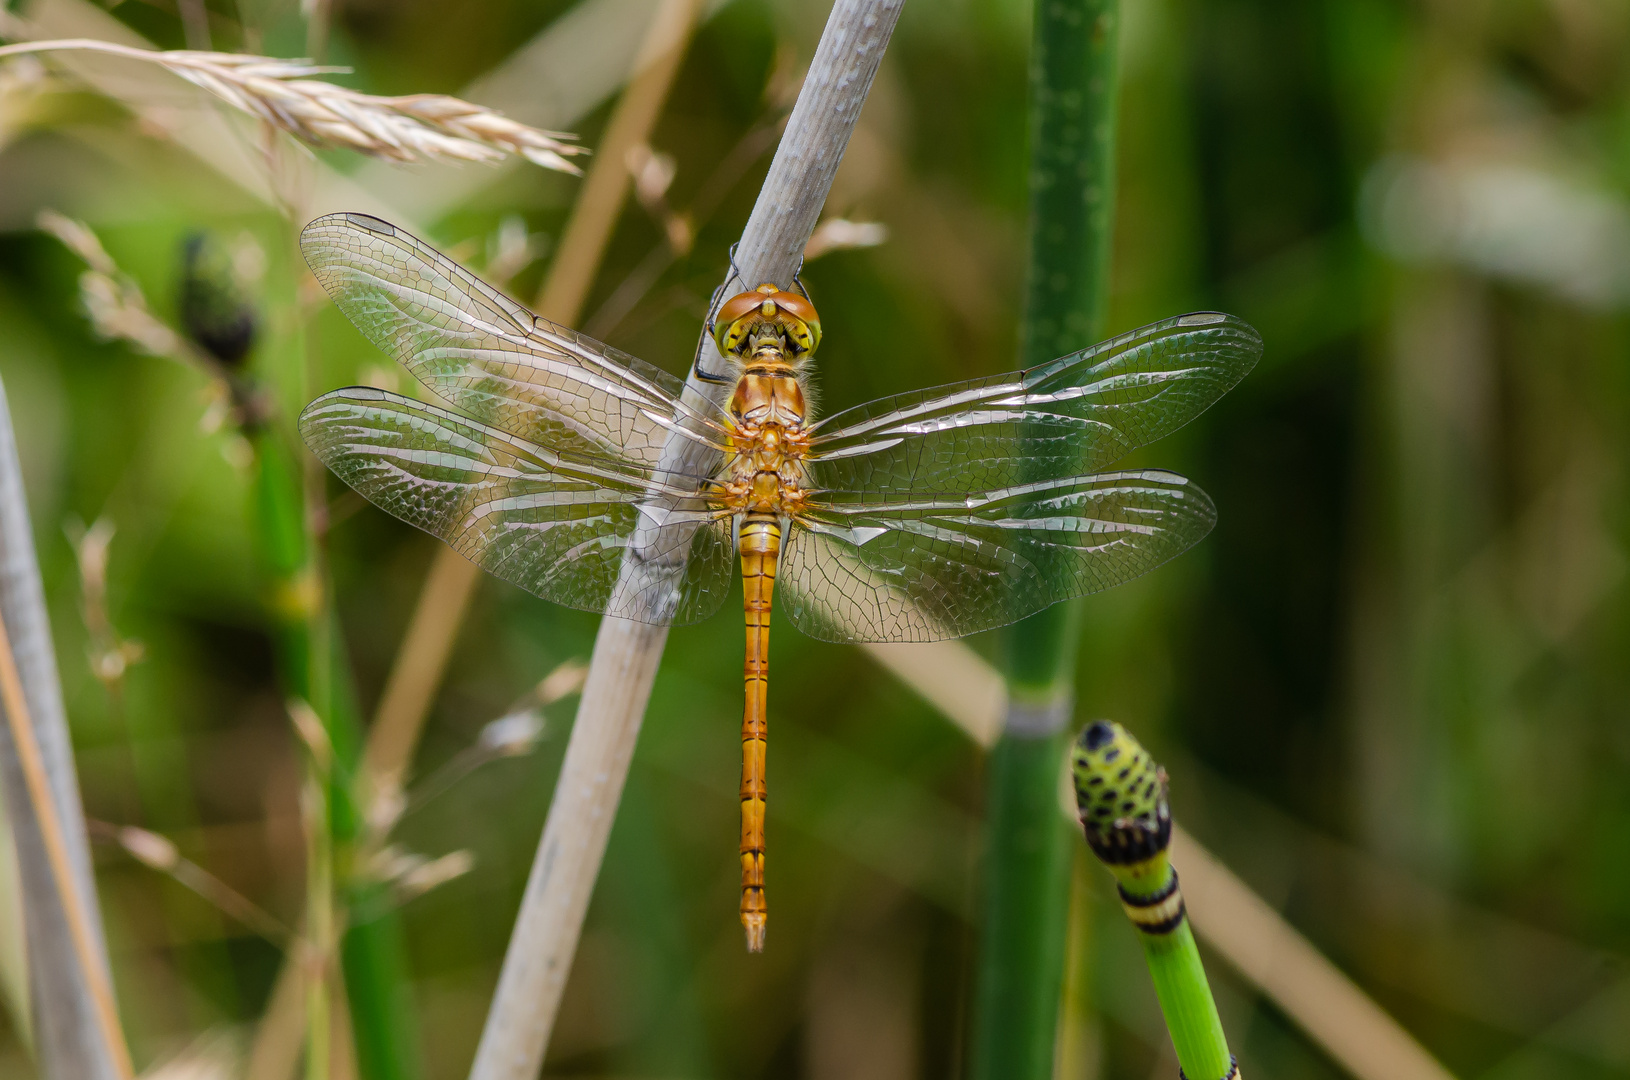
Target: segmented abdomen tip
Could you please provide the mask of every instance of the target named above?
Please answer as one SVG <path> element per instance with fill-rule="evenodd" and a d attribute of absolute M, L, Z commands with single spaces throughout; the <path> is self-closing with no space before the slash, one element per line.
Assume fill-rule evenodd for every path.
<path fill-rule="evenodd" d="M 767 928 L 767 919 L 764 914 L 754 914 L 743 914 L 742 919 L 745 931 L 747 950 L 753 953 L 763 952 Z"/>

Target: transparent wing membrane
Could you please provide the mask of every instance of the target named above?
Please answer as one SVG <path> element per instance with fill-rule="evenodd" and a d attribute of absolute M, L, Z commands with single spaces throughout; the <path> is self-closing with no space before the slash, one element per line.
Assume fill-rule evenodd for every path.
<path fill-rule="evenodd" d="M 1184 478 L 1167 472 L 1144 471 L 1093 475 L 1020 485 L 971 496 L 865 492 L 829 493 L 803 516 L 807 527 L 790 529 L 781 558 L 777 593 L 794 626 L 822 640 L 924 642 L 967 635 L 1011 623 L 1062 600 L 1106 589 L 1149 571 L 1191 547 L 1210 531 L 1216 515 L 1209 497 Z"/>
<path fill-rule="evenodd" d="M 646 466 L 657 466 L 670 431 L 677 430 L 695 443 L 723 447 L 723 414 L 698 396 L 682 404 L 683 382 L 653 366 L 532 314 L 420 241 L 385 222 L 362 214 L 333 214 L 315 220 L 302 231 L 301 248 L 315 276 L 352 323 L 378 347 L 398 360 L 432 391 L 461 412 L 518 437 L 560 449 L 625 458 Z M 715 466 L 723 450 L 702 455 Z"/>
<path fill-rule="evenodd" d="M 570 607 L 652 622 L 690 623 L 713 614 L 728 593 L 733 563 L 731 526 L 695 497 L 695 482 L 658 482 L 646 468 L 611 459 L 556 450 L 436 407 L 370 388 L 347 388 L 320 397 L 301 414 L 301 430 L 307 444 L 336 475 L 383 510 L 439 538 L 484 569 L 543 598 Z M 646 567 L 646 574 L 621 574 L 626 552 Z"/>
<path fill-rule="evenodd" d="M 1257 331 L 1236 318 L 1218 313 L 1198 313 L 1165 320 L 1044 365 L 1019 372 L 886 398 L 833 415 L 816 425 L 808 469 L 816 488 L 883 493 L 971 493 L 1086 474 L 1105 468 L 1134 449 L 1162 438 L 1195 418 L 1247 374 L 1262 353 Z"/>
<path fill-rule="evenodd" d="M 1220 313 L 1198 313 L 1163 321 L 1033 369 L 879 400 L 835 415 L 817 425 L 807 466 L 813 492 L 804 530 L 793 529 L 783 554 L 779 581 L 785 609 L 801 631 L 833 641 L 932 641 L 1006 625 L 1061 600 L 1109 588 L 1154 568 L 1201 540 L 1214 524 L 1215 510 L 1203 492 L 1180 476 L 1162 472 L 1096 473 L 1126 454 L 1187 424 L 1245 376 L 1261 355 L 1261 339 L 1247 323 Z"/>

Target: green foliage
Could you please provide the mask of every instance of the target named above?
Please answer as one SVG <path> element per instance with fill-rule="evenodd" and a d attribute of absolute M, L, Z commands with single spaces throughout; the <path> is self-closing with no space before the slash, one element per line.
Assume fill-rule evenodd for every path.
<path fill-rule="evenodd" d="M 1257 326 L 1268 346 L 1260 372 L 1195 424 L 1131 460 L 1192 475 L 1222 509 L 1217 531 L 1191 555 L 1082 606 L 1076 644 L 1063 650 L 1081 717 L 1112 716 L 1137 732 L 1173 773 L 1176 815 L 1460 1075 L 1625 1077 L 1612 988 L 1630 920 L 1629 598 L 1622 567 L 1630 542 L 1630 370 L 1622 305 L 1591 306 L 1455 248 L 1420 258 L 1385 246 L 1370 212 L 1387 156 L 1537 169 L 1622 208 L 1630 192 L 1623 78 L 1627 28 L 1609 5 L 1155 0 L 1126 5 L 1118 108 L 1114 264 L 1103 335 L 1198 307 L 1224 308 Z M 0 103 L 0 362 L 17 426 L 89 816 L 153 829 L 288 925 L 301 917 L 300 752 L 287 723 L 255 482 L 229 424 L 203 431 L 210 385 L 195 372 L 92 337 L 75 296 L 80 264 L 30 225 L 41 205 L 86 218 L 167 322 L 177 323 L 177 252 L 193 231 L 254 236 L 265 255 L 260 340 L 247 365 L 286 419 L 316 393 L 353 382 L 405 380 L 329 306 L 299 293 L 299 262 L 280 216 L 220 174 L 89 93 L 50 91 L 47 126 L 11 127 L 18 101 L 9 82 Z M 741 956 L 733 900 L 741 625 L 727 615 L 672 634 L 548 1070 L 567 1075 L 846 1077 L 885 1060 L 900 1075 L 950 1076 L 967 1064 L 979 890 L 969 881 L 991 779 L 1000 767 L 860 651 L 806 640 L 776 620 L 770 834 L 777 931 L 761 964 Z M 822 313 L 821 414 L 882 395 L 1012 369 L 1027 294 L 1027 3 L 909 3 L 830 204 L 832 214 L 889 225 L 887 244 L 811 260 L 803 275 Z M 425 856 L 471 849 L 476 869 L 396 909 L 428 1079 L 464 1076 L 549 798 L 573 704 L 559 704 L 536 754 L 495 762 L 405 815 L 392 839 Z M 721 166 L 752 129 L 776 119 L 763 87 L 796 79 L 821 27 L 817 5 L 733 2 L 699 34 L 653 143 L 676 160 L 670 207 L 711 199 L 694 244 L 603 337 L 678 373 L 769 157 Z M 281 952 L 175 883 L 102 846 L 98 869 L 122 1010 L 139 1065 L 263 1011 Z M 461 88 L 577 5 L 485 1 L 460 7 L 339 3 L 326 61 L 356 65 L 348 84 L 385 94 Z M 475 600 L 415 763 L 421 777 L 454 757 L 561 661 L 588 655 L 595 621 L 488 582 Z M 358 718 L 370 715 L 428 566 L 433 542 L 364 506 L 321 478 L 337 650 L 354 671 Z M 527 169 L 456 172 L 473 193 L 453 205 L 427 199 L 453 172 L 389 169 L 326 152 L 319 160 L 387 199 L 425 198 L 424 234 L 480 269 L 507 214 L 547 241 L 559 235 L 577 182 Z M 1149 1077 L 1166 1038 L 1138 943 L 1106 888 L 1091 899 L 1099 1078 Z M 1217 999 L 1247 1076 L 1344 1076 L 1281 1010 L 1215 963 Z M 93 674 L 80 577 L 64 525 L 112 520 L 106 614 L 144 653 L 112 687 Z M 242 12 L 276 55 L 306 52 L 298 4 L 209 5 L 216 45 L 238 48 Z M 631 205 L 588 301 L 597 312 L 661 242 L 662 226 Z M 122 3 L 111 15 L 165 46 L 185 41 L 172 7 Z M 603 61 L 588 49 L 526 84 L 541 100 Z M 1534 242 L 1480 250 L 1563 253 L 1545 266 L 1595 266 L 1556 229 Z M 32 1075 L 14 1034 L 0 1028 L 0 1076 Z M 556 120 L 596 145 L 606 106 Z M 548 254 L 513 279 L 520 298 L 533 296 Z M 257 162 L 253 133 L 231 150 Z"/>

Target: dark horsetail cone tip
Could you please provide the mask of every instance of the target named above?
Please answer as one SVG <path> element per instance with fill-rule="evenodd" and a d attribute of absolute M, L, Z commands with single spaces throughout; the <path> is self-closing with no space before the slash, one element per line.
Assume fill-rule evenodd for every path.
<path fill-rule="evenodd" d="M 1114 876 L 1123 911 L 1138 931 L 1152 979 L 1185 1080 L 1238 1080 L 1240 1072 L 1227 1043 L 1191 930 L 1178 877 L 1167 856 L 1173 828 L 1166 773 L 1124 728 L 1111 721 L 1096 721 L 1083 731 L 1072 748 L 1071 763 L 1080 819 L 1088 845 Z"/>
<path fill-rule="evenodd" d="M 1089 845 L 1099 858 L 1113 866 L 1145 861 L 1165 850 L 1170 841 L 1171 823 L 1165 772 L 1120 724 L 1099 720 L 1088 726 L 1077 740 L 1072 755 L 1073 776 L 1080 819 Z"/>

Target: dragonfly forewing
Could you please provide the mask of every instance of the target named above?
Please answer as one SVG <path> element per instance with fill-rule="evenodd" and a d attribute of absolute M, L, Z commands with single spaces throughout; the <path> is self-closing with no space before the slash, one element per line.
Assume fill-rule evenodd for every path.
<path fill-rule="evenodd" d="M 579 452 L 624 457 L 647 466 L 656 466 L 672 432 L 714 449 L 713 465 L 719 460 L 725 431 L 719 410 L 703 399 L 681 401 L 683 383 L 662 370 L 587 337 L 536 316 L 412 236 L 378 219 L 355 213 L 328 215 L 313 222 L 302 231 L 301 248 L 316 278 L 356 327 L 382 350 L 396 358 L 426 386 L 459 411 L 523 439 Z"/>
<path fill-rule="evenodd" d="M 922 642 L 958 637 L 1009 624 L 1060 601 L 1106 589 L 1152 570 L 1200 541 L 1213 527 L 1216 512 L 1209 498 L 1190 481 L 1168 472 L 1138 470 L 1019 485 L 976 495 L 884 496 L 869 492 L 827 492 L 794 524 L 783 548 L 779 578 L 783 609 L 798 629 L 822 640 Z"/>
<path fill-rule="evenodd" d="M 1222 313 L 1198 313 L 1165 320 L 1044 365 L 1022 371 L 886 398 L 836 414 L 815 425 L 808 469 L 817 488 L 874 492 L 976 492 L 1097 472 L 1139 447 L 1164 437 L 1198 416 L 1249 372 L 1261 354 L 1261 338 L 1248 324 Z"/>
<path fill-rule="evenodd" d="M 434 406 L 377 390 L 353 387 L 322 396 L 301 415 L 301 431 L 307 443 L 333 472 L 379 508 L 441 539 L 486 570 L 541 597 L 566 606 L 649 622 L 690 623 L 714 614 L 727 594 L 734 562 L 729 518 L 720 518 L 698 494 L 699 480 L 670 473 L 661 479 L 630 462 L 554 449 Z M 626 549 L 637 535 L 642 563 L 662 570 L 642 578 L 640 589 L 617 588 Z"/>

